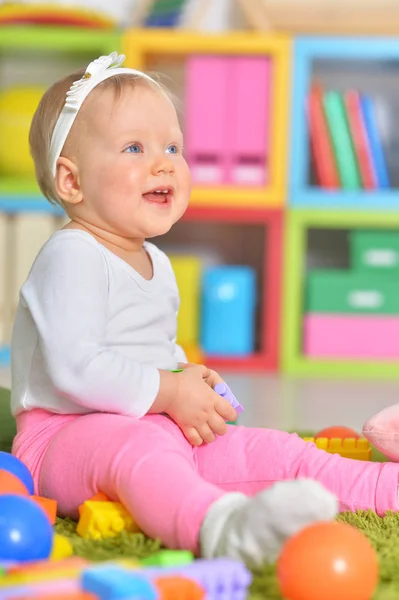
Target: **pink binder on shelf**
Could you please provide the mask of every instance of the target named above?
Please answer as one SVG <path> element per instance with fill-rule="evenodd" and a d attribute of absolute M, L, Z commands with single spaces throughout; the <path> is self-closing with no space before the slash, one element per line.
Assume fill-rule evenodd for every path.
<path fill-rule="evenodd" d="M 270 142 L 270 111 L 272 66 L 271 59 L 266 57 L 237 57 L 230 58 L 229 77 L 228 134 L 228 144 L 226 151 L 229 158 L 228 173 L 229 184 L 248 185 L 260 186 L 265 185 L 267 178 L 267 165 Z"/>
<path fill-rule="evenodd" d="M 226 109 L 230 100 L 228 96 L 228 58 L 216 56 L 194 56 L 188 57 L 186 64 L 186 113 L 185 136 L 186 156 L 191 169 L 194 183 L 199 184 L 218 185 L 226 183 L 227 172 L 226 157 L 227 126 Z"/>

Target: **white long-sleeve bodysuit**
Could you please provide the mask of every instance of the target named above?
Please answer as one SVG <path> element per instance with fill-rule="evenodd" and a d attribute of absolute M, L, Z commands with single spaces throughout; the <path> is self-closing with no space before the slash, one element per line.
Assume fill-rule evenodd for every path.
<path fill-rule="evenodd" d="M 39 253 L 22 288 L 14 327 L 11 351 L 12 361 L 12 411 L 14 415 L 36 407 L 67 414 L 101 411 L 141 417 L 149 410 L 158 393 L 160 377 L 158 369 L 174 369 L 180 361 L 186 361 L 183 350 L 176 343 L 176 317 L 179 306 L 179 296 L 175 277 L 169 260 L 165 254 L 152 244 L 146 242 L 145 247 L 153 263 L 153 279 L 146 280 L 124 261 L 99 243 L 90 234 L 77 230 L 61 230 L 52 236 Z"/>

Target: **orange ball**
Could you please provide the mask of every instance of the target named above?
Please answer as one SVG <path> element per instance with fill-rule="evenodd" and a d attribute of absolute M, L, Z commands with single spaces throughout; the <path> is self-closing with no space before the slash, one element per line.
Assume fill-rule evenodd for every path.
<path fill-rule="evenodd" d="M 336 522 L 320 522 L 307 527 L 286 541 L 277 563 L 277 574 L 281 595 L 288 600 L 370 600 L 378 582 L 378 563 L 376 553 L 365 535 L 350 525 Z"/>
<path fill-rule="evenodd" d="M 350 428 L 343 426 L 332 426 L 324 429 L 319 432 L 315 435 L 315 439 L 318 438 L 329 438 L 327 439 L 337 438 L 341 439 L 350 438 L 360 439 L 361 436 L 354 430 Z"/>
<path fill-rule="evenodd" d="M 22 481 L 18 478 L 12 473 L 8 471 L 0 469 L 0 495 L 9 494 L 13 494 L 26 496 L 30 495 L 28 490 Z"/>

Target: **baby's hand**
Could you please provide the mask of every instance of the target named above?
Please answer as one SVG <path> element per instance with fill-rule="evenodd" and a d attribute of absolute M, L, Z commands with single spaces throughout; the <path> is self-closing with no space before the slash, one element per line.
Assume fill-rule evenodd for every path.
<path fill-rule="evenodd" d="M 213 389 L 214 389 L 216 385 L 220 383 L 224 383 L 223 378 L 215 371 L 209 368 L 204 365 L 193 363 L 187 362 L 189 363 L 179 363 L 179 369 L 185 369 L 195 367 L 193 368 L 201 367 L 204 381 Z"/>
<path fill-rule="evenodd" d="M 215 435 L 224 435 L 227 430 L 226 421 L 234 421 L 238 415 L 229 402 L 216 393 L 208 383 L 215 373 L 203 366 L 190 364 L 182 372 L 175 375 L 178 379 L 178 392 L 166 411 L 179 426 L 190 443 L 194 446 L 199 446 L 204 442 L 209 443 L 215 440 Z M 219 375 L 219 379 L 215 384 L 222 380 Z"/>

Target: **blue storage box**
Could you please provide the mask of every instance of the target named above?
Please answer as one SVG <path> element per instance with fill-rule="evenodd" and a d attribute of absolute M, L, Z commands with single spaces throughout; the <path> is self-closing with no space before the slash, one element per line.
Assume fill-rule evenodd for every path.
<path fill-rule="evenodd" d="M 209 355 L 217 355 L 242 356 L 254 353 L 254 340 L 256 293 L 256 275 L 254 269 L 247 266 L 219 266 L 205 269 L 203 273 L 202 290 L 200 340 L 203 351 Z"/>

